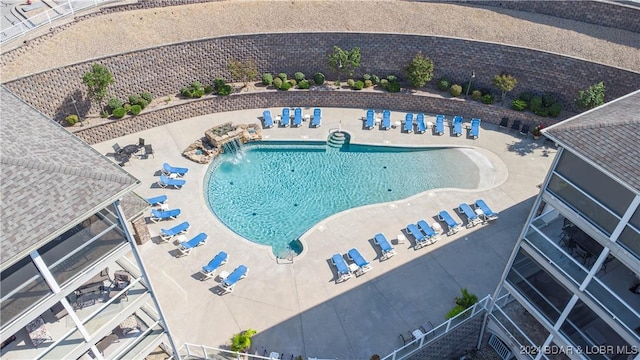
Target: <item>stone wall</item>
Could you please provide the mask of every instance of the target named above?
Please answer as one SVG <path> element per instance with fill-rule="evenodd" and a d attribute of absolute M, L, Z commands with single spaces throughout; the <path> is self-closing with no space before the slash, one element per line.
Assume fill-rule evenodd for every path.
<path fill-rule="evenodd" d="M 445 336 L 420 350 L 408 358 L 411 360 L 430 360 L 453 359 L 457 359 L 476 348 L 483 322 L 485 312 L 483 311 L 472 319 L 457 328 Z"/>
<path fill-rule="evenodd" d="M 262 109 L 272 107 L 324 107 L 389 109 L 393 111 L 406 111 L 448 114 L 459 114 L 468 119 L 472 117 L 480 118 L 484 122 L 499 123 L 503 116 L 532 125 L 539 123 L 550 125 L 553 120 L 538 117 L 530 113 L 519 112 L 498 106 L 485 105 L 478 102 L 402 93 L 395 93 L 341 90 L 342 91 L 274 91 L 234 94 L 226 97 L 208 96 L 182 104 L 142 113 L 134 117 L 129 117 L 103 125 L 89 128 L 76 132 L 78 136 L 88 143 L 93 144 L 192 117 L 213 113 L 249 109 L 256 109 L 254 119 L 237 119 L 241 122 L 256 120 L 262 116 Z M 342 119 L 346 121 L 360 121 L 357 119 Z"/>
<path fill-rule="evenodd" d="M 334 44 L 348 49 L 358 45 L 362 50 L 362 65 L 356 76 L 366 73 L 382 75 L 393 74 L 402 75 L 406 65 L 419 50 L 435 61 L 435 78 L 446 76 L 460 84 L 468 83 L 472 70 L 476 74 L 474 86 L 490 88 L 493 75 L 503 72 L 513 74 L 519 81 L 514 93 L 523 91 L 542 92 L 555 92 L 566 107 L 571 108 L 577 92 L 603 79 L 607 86 L 607 99 L 613 99 L 640 88 L 640 74 L 569 57 L 518 47 L 453 38 L 413 35 L 358 33 L 282 33 L 233 36 L 215 38 L 158 47 L 89 61 L 28 76 L 5 84 L 14 93 L 53 119 L 60 120 L 75 111 L 73 105 L 74 99 L 82 117 L 90 112 L 97 113 L 98 108 L 85 98 L 85 87 L 81 82 L 82 74 L 90 69 L 92 62 L 101 63 L 110 69 L 116 81 L 110 88 L 111 94 L 125 100 L 130 94 L 150 91 L 157 97 L 177 94 L 180 88 L 196 80 L 210 84 L 216 76 L 231 80 L 225 65 L 231 57 L 256 60 L 260 72 L 285 72 L 291 75 L 298 70 L 310 76 L 317 71 L 326 71 L 326 56 Z"/>

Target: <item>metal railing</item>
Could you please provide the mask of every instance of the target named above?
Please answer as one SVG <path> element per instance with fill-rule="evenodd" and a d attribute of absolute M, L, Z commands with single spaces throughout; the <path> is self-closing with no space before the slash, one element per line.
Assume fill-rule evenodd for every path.
<path fill-rule="evenodd" d="M 424 347 L 432 343 L 438 339 L 449 333 L 461 325 L 473 319 L 477 316 L 483 314 L 484 311 L 488 310 L 487 306 L 490 304 L 491 296 L 487 294 L 487 296 L 476 303 L 476 304 L 431 330 L 422 336 L 413 340 L 402 347 L 395 350 L 390 354 L 381 359 L 384 360 L 400 360 L 405 359 Z"/>
<path fill-rule="evenodd" d="M 0 44 L 2 44 L 20 37 L 32 31 L 47 25 L 51 24 L 55 21 L 74 14 L 74 13 L 87 8 L 97 7 L 106 2 L 113 2 L 117 0 L 67 0 L 67 2 L 58 6 L 48 9 L 20 22 L 0 31 Z M 48 7 L 45 3 L 43 7 Z M 28 6 L 35 6 L 33 5 L 25 5 Z"/>
<path fill-rule="evenodd" d="M 221 360 L 273 360 L 273 358 L 257 355 L 225 350 L 207 346 L 185 343 L 179 350 L 179 354 L 182 359 L 202 359 L 206 360 L 210 359 Z M 173 356 L 168 359 L 175 359 Z"/>

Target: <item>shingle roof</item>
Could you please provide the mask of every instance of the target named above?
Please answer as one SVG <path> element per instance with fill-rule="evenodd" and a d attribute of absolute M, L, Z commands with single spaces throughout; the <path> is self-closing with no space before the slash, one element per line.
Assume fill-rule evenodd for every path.
<path fill-rule="evenodd" d="M 138 180 L 57 124 L 15 96 L 5 88 L 1 86 L 0 95 L 2 102 L 0 118 L 0 135 L 2 139 L 0 146 L 0 206 L 2 210 L 1 222 L 0 263 L 2 264 L 18 255 L 22 256 L 49 240 L 64 228 L 76 223 L 92 214 L 137 186 Z"/>
<path fill-rule="evenodd" d="M 559 145 L 582 155 L 615 178 L 640 194 L 640 90 L 632 93 L 543 130 L 544 134 L 553 140 Z"/>

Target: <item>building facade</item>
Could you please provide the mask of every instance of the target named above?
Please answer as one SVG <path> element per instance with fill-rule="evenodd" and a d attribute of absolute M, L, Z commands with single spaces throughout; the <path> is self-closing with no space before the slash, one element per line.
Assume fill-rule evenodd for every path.
<path fill-rule="evenodd" d="M 514 250 L 493 298 L 494 302 L 489 312 L 486 330 L 498 336 L 517 358 L 554 359 L 640 359 L 640 96 L 640 90 L 543 130 L 544 135 L 558 146 L 556 157 Z"/>
<path fill-rule="evenodd" d="M 176 352 L 135 244 L 130 221 L 140 217 L 149 204 L 131 191 L 140 184 L 134 177 L 5 89 L 1 88 L 2 103 L 1 130 L 1 227 L 0 335 L 1 359 L 141 359 L 160 348 L 169 354 Z"/>

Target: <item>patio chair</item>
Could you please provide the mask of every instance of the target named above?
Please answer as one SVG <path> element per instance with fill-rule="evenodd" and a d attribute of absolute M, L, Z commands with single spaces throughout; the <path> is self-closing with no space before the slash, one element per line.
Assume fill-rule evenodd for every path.
<path fill-rule="evenodd" d="M 461 203 L 457 209 L 459 213 L 464 214 L 467 218 L 467 223 L 466 227 L 468 228 L 473 227 L 478 224 L 482 223 L 482 219 L 473 210 L 467 203 Z"/>
<path fill-rule="evenodd" d="M 178 251 L 182 254 L 180 255 L 188 256 L 193 249 L 202 245 L 206 244 L 208 236 L 205 232 L 201 232 L 188 241 L 182 242 L 179 244 Z"/>
<path fill-rule="evenodd" d="M 288 108 L 283 108 L 282 111 L 281 123 L 283 127 L 288 127 L 290 124 L 290 109 Z"/>
<path fill-rule="evenodd" d="M 453 124 L 452 129 L 453 135 L 458 137 L 462 135 L 462 128 L 463 118 L 460 116 L 455 116 L 453 119 Z"/>
<path fill-rule="evenodd" d="M 263 121 L 264 125 L 263 125 L 265 129 L 268 128 L 272 128 L 274 125 L 273 119 L 271 114 L 270 110 L 267 110 L 263 111 Z"/>
<path fill-rule="evenodd" d="M 519 132 L 521 127 L 521 121 L 519 120 L 515 120 L 511 126 L 511 129 L 517 131 L 515 132 Z"/>
<path fill-rule="evenodd" d="M 224 279 L 220 285 L 224 293 L 229 293 L 233 291 L 237 282 L 242 279 L 246 277 L 248 273 L 248 269 L 245 265 L 240 265 L 230 274 Z"/>
<path fill-rule="evenodd" d="M 145 139 L 143 138 L 139 138 L 138 147 L 139 148 L 144 148 L 145 144 Z"/>
<path fill-rule="evenodd" d="M 530 130 L 530 125 L 528 124 L 524 124 L 521 129 L 519 133 L 521 135 L 526 137 L 524 138 L 527 138 Z"/>
<path fill-rule="evenodd" d="M 118 143 L 115 143 L 112 147 L 114 151 L 115 154 L 118 155 L 122 153 L 124 151 Z"/>
<path fill-rule="evenodd" d="M 507 128 L 508 127 L 509 119 L 508 117 L 503 117 L 500 122 L 499 127 L 503 128 Z"/>
<path fill-rule="evenodd" d="M 204 275 L 200 278 L 201 282 L 210 278 L 214 277 L 216 270 L 221 266 L 225 264 L 228 260 L 228 255 L 225 251 L 221 251 L 205 266 L 203 266 L 201 272 Z"/>
<path fill-rule="evenodd" d="M 152 206 L 163 204 L 167 201 L 167 195 L 159 195 L 159 196 L 148 198 L 145 200 Z"/>
<path fill-rule="evenodd" d="M 471 125 L 469 133 L 469 136 L 473 139 L 477 139 L 479 136 L 480 124 L 481 120 L 476 118 L 473 118 L 471 121 Z"/>
<path fill-rule="evenodd" d="M 145 156 L 148 158 L 149 155 L 152 155 L 155 159 L 154 151 L 151 144 L 145 144 L 144 146 Z"/>
<path fill-rule="evenodd" d="M 388 110 L 384 110 L 383 112 L 383 116 L 382 120 L 381 129 L 385 130 L 389 130 L 391 127 L 390 111 Z"/>
<path fill-rule="evenodd" d="M 416 132 L 420 134 L 422 134 L 426 132 L 426 127 L 423 113 L 418 113 L 416 119 L 417 130 Z"/>
<path fill-rule="evenodd" d="M 311 126 L 314 127 L 320 127 L 321 125 L 321 118 L 322 113 L 320 108 L 315 108 L 313 112 L 313 118 L 311 122 Z"/>
<path fill-rule="evenodd" d="M 367 129 L 371 129 L 374 127 L 375 123 L 375 113 L 373 109 L 368 109 L 370 110 L 367 110 L 365 122 L 365 128 Z"/>
<path fill-rule="evenodd" d="M 405 118 L 404 127 L 405 132 L 410 133 L 414 132 L 413 131 L 413 114 L 411 113 L 407 114 L 406 114 Z"/>
<path fill-rule="evenodd" d="M 497 219 L 498 217 L 498 213 L 493 212 L 489 207 L 484 200 L 480 199 L 475 202 L 475 208 L 481 210 L 483 214 L 479 214 L 483 219 L 485 222 Z"/>
<path fill-rule="evenodd" d="M 414 237 L 415 243 L 414 249 L 417 250 L 429 244 L 425 236 L 415 224 L 408 224 L 406 230 Z"/>
<path fill-rule="evenodd" d="M 337 276 L 336 283 L 340 282 L 345 281 L 352 277 L 352 274 L 344 259 L 341 254 L 336 254 L 332 256 L 332 264 L 336 267 L 337 271 Z"/>
<path fill-rule="evenodd" d="M 183 177 L 189 170 L 188 168 L 180 167 L 174 167 L 165 162 L 162 166 L 161 170 L 163 174 L 168 175 L 166 176 L 174 175 L 178 177 Z"/>
<path fill-rule="evenodd" d="M 421 220 L 417 222 L 417 225 L 420 229 L 426 236 L 426 241 L 428 244 L 432 244 L 436 242 L 440 239 L 440 235 L 433 230 L 428 224 L 425 220 Z"/>
<path fill-rule="evenodd" d="M 299 107 L 298 107 L 294 109 L 294 115 L 293 126 L 296 127 L 300 127 L 302 124 L 302 109 Z"/>
<path fill-rule="evenodd" d="M 178 209 L 173 209 L 164 211 L 160 210 L 152 209 L 151 212 L 150 220 L 155 223 L 162 220 L 166 220 L 175 219 L 181 214 L 181 210 L 177 208 Z"/>
<path fill-rule="evenodd" d="M 374 243 L 380 246 L 382 254 L 382 256 L 379 260 L 385 260 L 397 254 L 395 250 L 390 244 L 386 238 L 382 233 L 379 233 L 374 236 Z"/>
<path fill-rule="evenodd" d="M 458 232 L 461 228 L 461 224 L 455 221 L 451 215 L 445 210 L 442 210 L 438 215 L 438 219 L 446 223 L 448 227 L 447 235 L 452 235 Z"/>
<path fill-rule="evenodd" d="M 444 135 L 444 115 L 436 115 L 435 134 L 440 135 Z"/>
<path fill-rule="evenodd" d="M 182 234 L 187 233 L 190 227 L 190 223 L 185 221 L 169 229 L 167 229 L 161 228 L 161 233 L 160 235 L 162 242 L 166 242 L 171 240 L 174 237 L 180 234 Z"/>
<path fill-rule="evenodd" d="M 159 179 L 157 182 L 158 185 L 163 188 L 172 187 L 178 189 L 182 188 L 186 183 L 186 179 L 176 179 L 170 178 L 166 176 L 163 174 L 164 175 L 160 175 Z"/>
<path fill-rule="evenodd" d="M 347 254 L 348 258 L 352 261 L 358 266 L 358 270 L 355 271 L 356 276 L 362 275 L 372 269 L 372 267 L 363 257 L 356 248 L 353 248 L 349 250 Z"/>

